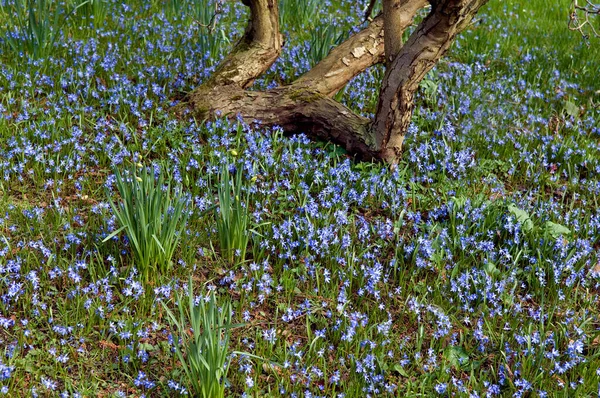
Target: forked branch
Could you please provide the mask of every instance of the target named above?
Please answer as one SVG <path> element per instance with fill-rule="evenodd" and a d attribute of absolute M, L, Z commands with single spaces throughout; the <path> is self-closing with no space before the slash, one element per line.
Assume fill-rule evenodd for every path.
<path fill-rule="evenodd" d="M 341 89 L 354 77 L 374 65 L 383 62 L 384 47 L 383 32 L 383 19 L 380 15 L 372 21 L 369 25 L 333 49 L 329 54 L 310 70 L 296 80 L 293 84 L 299 87 L 308 87 L 326 96 L 331 96 Z"/>
<path fill-rule="evenodd" d="M 596 37 L 600 37 L 600 30 L 595 25 L 594 18 L 600 18 L 600 3 L 596 4 L 589 0 L 572 0 L 572 9 L 569 22 L 569 29 L 580 32 L 583 37 L 587 38 L 590 33 Z"/>
<path fill-rule="evenodd" d="M 432 7 L 429 14 L 412 34 L 405 45 L 401 45 L 402 34 L 411 23 L 417 12 L 428 3 L 424 0 L 384 0 L 391 15 L 378 17 L 369 25 L 332 50 L 329 55 L 311 70 L 289 85 L 262 92 L 244 90 L 258 77 L 267 70 L 280 54 L 282 43 L 279 27 L 277 0 L 242 0 L 250 9 L 250 19 L 244 35 L 212 77 L 188 96 L 188 104 L 198 118 L 211 118 L 219 114 L 223 116 L 240 116 L 249 122 L 257 122 L 267 126 L 279 125 L 288 133 L 304 132 L 315 138 L 328 140 L 341 145 L 350 153 L 364 159 L 380 159 L 395 164 L 398 160 L 404 135 L 412 118 L 413 98 L 421 80 L 445 53 L 458 33 L 463 30 L 486 0 L 428 0 Z M 389 56 L 385 77 L 382 85 L 376 118 L 372 121 L 357 115 L 346 107 L 329 98 L 357 75 L 373 65 L 384 61 L 384 50 Z"/>
<path fill-rule="evenodd" d="M 322 60 L 318 64 L 295 81 L 293 85 L 309 86 L 314 90 L 326 96 L 332 96 L 347 84 L 350 80 L 370 67 L 384 61 L 384 54 L 387 43 L 384 45 L 384 16 L 379 15 L 369 25 L 336 47 Z M 414 0 L 408 1 L 404 0 L 403 4 L 397 10 L 402 16 L 394 20 L 397 24 L 394 28 L 394 34 L 401 36 L 411 24 L 418 11 L 428 3 L 424 0 Z"/>

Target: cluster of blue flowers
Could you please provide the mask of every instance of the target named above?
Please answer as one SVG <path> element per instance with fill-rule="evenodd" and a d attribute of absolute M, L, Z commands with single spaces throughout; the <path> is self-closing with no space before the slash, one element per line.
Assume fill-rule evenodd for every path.
<path fill-rule="evenodd" d="M 66 36 L 57 42 L 55 54 L 41 61 L 19 56 L 16 63 L 0 63 L 0 193 L 0 270 L 0 386 L 0 394 L 17 394 L 26 387 L 33 396 L 56 393 L 66 397 L 96 393 L 77 375 L 91 371 L 82 364 L 90 362 L 117 387 L 109 392 L 119 395 L 188 395 L 187 383 L 173 368 L 173 337 L 156 302 L 167 302 L 185 287 L 190 272 L 220 294 L 236 299 L 235 318 L 245 322 L 244 336 L 231 345 L 277 363 L 257 366 L 255 358 L 232 353 L 229 390 L 234 394 L 260 395 L 266 384 L 284 396 L 391 396 L 415 393 L 470 396 L 592 394 L 599 383 L 597 295 L 600 287 L 600 212 L 595 203 L 600 190 L 600 110 L 580 106 L 591 90 L 554 70 L 537 81 L 512 69 L 495 69 L 488 61 L 502 57 L 498 49 L 467 62 L 443 61 L 420 95 L 401 164 L 393 170 L 381 165 L 356 163 L 328 145 L 312 142 L 304 136 L 285 137 L 280 129 L 259 128 L 234 119 L 206 122 L 178 120 L 169 111 L 182 95 L 208 77 L 227 50 L 227 42 L 199 40 L 206 28 L 179 15 L 152 12 L 151 5 L 109 2 L 112 29 L 99 28 L 94 36 L 83 38 Z M 171 275 L 155 275 L 151 285 L 144 284 L 134 266 L 127 238 L 103 239 L 118 228 L 104 191 L 114 189 L 114 177 L 106 170 L 140 157 L 165 171 L 190 194 L 195 208 Z M 252 236 L 246 263 L 224 264 L 213 249 L 218 239 L 211 215 L 202 213 L 216 203 L 215 182 L 225 161 L 245 177 Z M 285 83 L 309 69 L 327 51 L 313 51 L 317 38 L 295 41 L 293 28 L 281 57 L 256 85 L 259 89 Z M 365 116 L 374 114 L 382 70 L 378 66 L 352 80 L 339 96 L 346 105 Z M 320 24 L 314 35 L 331 40 L 345 37 L 359 26 L 361 13 L 356 1 L 320 2 L 316 8 L 331 14 L 331 30 Z M 222 2 L 222 37 L 233 37 L 243 29 L 246 7 Z M 534 68 L 539 57 L 532 51 L 510 62 L 524 71 Z M 0 55 L 6 60 L 9 49 L 0 37 Z"/>

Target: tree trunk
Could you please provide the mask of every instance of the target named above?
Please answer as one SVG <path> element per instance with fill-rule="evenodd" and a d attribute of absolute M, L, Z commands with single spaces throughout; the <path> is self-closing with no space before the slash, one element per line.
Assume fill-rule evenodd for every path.
<path fill-rule="evenodd" d="M 281 52 L 283 40 L 279 27 L 278 0 L 241 0 L 244 4 L 250 8 L 250 18 L 244 34 L 232 51 L 223 61 L 212 76 L 208 83 L 215 86 L 234 85 L 245 88 L 251 85 L 255 79 L 261 76 L 277 59 Z"/>
<path fill-rule="evenodd" d="M 410 123 L 414 106 L 414 95 L 421 81 L 447 51 L 458 34 L 467 27 L 473 17 L 487 0 L 439 0 L 432 2 L 432 10 L 406 42 L 386 71 L 380 93 L 378 108 L 374 124 L 377 144 L 381 149 L 381 158 L 390 163 L 397 163 L 401 154 L 404 137 Z"/>
<path fill-rule="evenodd" d="M 206 87 L 191 94 L 190 100 L 197 117 L 204 119 L 216 114 L 233 117 L 239 116 L 248 121 L 255 121 L 264 126 L 278 126 L 288 133 L 304 133 L 314 138 L 333 142 L 344 147 L 348 152 L 356 155 L 363 160 L 379 159 L 379 153 L 375 149 L 375 139 L 371 129 L 371 120 L 358 115 L 340 103 L 316 91 L 308 88 L 291 85 L 264 91 L 248 91 L 235 86 Z"/>
<path fill-rule="evenodd" d="M 189 107 L 195 116 L 204 119 L 219 116 L 241 116 L 244 120 L 267 126 L 280 126 L 288 133 L 304 133 L 318 139 L 328 140 L 343 146 L 350 153 L 365 161 L 375 159 L 396 163 L 400 156 L 403 138 L 412 116 L 414 94 L 421 80 L 447 50 L 458 33 L 466 27 L 473 16 L 487 0 L 430 0 L 433 9 L 402 47 L 402 35 L 420 9 L 427 5 L 426 0 L 384 0 L 385 15 L 377 17 L 366 27 L 335 48 L 316 66 L 289 85 L 262 92 L 245 90 L 274 63 L 281 51 L 282 37 L 279 31 L 279 18 L 277 0 L 241 0 L 250 10 L 250 19 L 243 36 L 211 77 L 189 95 L 183 107 Z M 373 65 L 385 61 L 387 65 L 376 116 L 373 121 L 358 115 L 330 98 L 353 78 Z"/>
<path fill-rule="evenodd" d="M 427 4 L 426 0 L 417 1 L 411 0 L 383 0 L 383 14 L 385 30 L 384 40 L 385 46 L 385 64 L 388 69 L 395 58 L 402 48 L 402 36 L 406 28 L 412 21 L 412 16 L 411 11 L 415 6 L 417 10 L 423 7 Z"/>

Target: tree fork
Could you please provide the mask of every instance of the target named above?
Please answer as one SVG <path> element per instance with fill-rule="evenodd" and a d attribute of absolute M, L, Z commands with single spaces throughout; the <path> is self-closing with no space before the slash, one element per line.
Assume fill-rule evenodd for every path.
<path fill-rule="evenodd" d="M 262 0 L 242 0 L 244 4 L 251 7 L 251 17 L 246 32 L 228 57 L 209 80 L 188 95 L 187 104 L 198 119 L 212 118 L 218 111 L 221 116 L 240 116 L 248 121 L 257 121 L 266 126 L 278 125 L 288 133 L 305 133 L 314 138 L 331 141 L 342 146 L 350 153 L 364 160 L 379 159 L 379 153 L 369 119 L 357 115 L 348 108 L 329 98 L 346 85 L 351 79 L 371 66 L 383 62 L 384 47 L 383 36 L 383 17 L 379 16 L 369 25 L 349 38 L 331 51 L 329 55 L 290 85 L 263 92 L 243 90 L 260 74 L 240 74 L 251 70 L 237 68 L 237 61 L 248 56 L 247 45 L 258 36 L 250 33 L 262 24 L 271 24 L 268 19 L 258 17 L 265 14 L 252 9 L 252 5 L 269 4 Z M 420 7 L 407 8 L 410 17 L 402 29 L 407 28 Z M 265 60 L 259 56 L 257 59 L 244 58 L 244 65 Z M 270 19 L 276 17 L 277 7 L 266 8 L 261 9 L 271 11 Z M 276 58 L 269 62 L 260 62 L 265 71 Z M 277 43 L 277 41 L 262 38 L 259 43 Z M 267 27 L 263 32 L 279 33 Z M 261 48 L 269 47 L 259 44 Z M 257 54 L 251 50 L 251 55 Z"/>
<path fill-rule="evenodd" d="M 393 10 L 390 15 L 377 17 L 372 23 L 335 48 L 319 64 L 289 85 L 266 91 L 258 92 L 245 90 L 274 63 L 281 51 L 282 37 L 279 31 L 279 18 L 277 0 L 242 0 L 250 9 L 250 19 L 243 36 L 215 72 L 212 77 L 188 95 L 188 103 L 177 108 L 181 111 L 187 105 L 198 118 L 211 118 L 218 114 L 225 116 L 241 116 L 244 120 L 270 126 L 279 125 L 288 133 L 303 132 L 314 138 L 328 140 L 343 146 L 350 153 L 364 160 L 378 159 L 394 164 L 399 160 L 404 136 L 412 117 L 414 94 L 423 78 L 447 51 L 457 34 L 465 28 L 478 10 L 488 0 L 429 0 L 432 8 L 429 14 L 412 34 L 404 46 L 401 45 L 402 34 L 419 10 L 428 3 L 424 0 L 383 0 Z M 390 57 L 381 89 L 376 117 L 374 121 L 362 117 L 330 98 L 354 77 L 371 66 L 385 61 L 384 52 Z"/>
<path fill-rule="evenodd" d="M 383 63 L 386 45 L 385 38 L 398 36 L 400 41 L 404 32 L 411 24 L 419 10 L 427 5 L 427 0 L 403 0 L 402 4 L 395 10 L 403 16 L 393 20 L 395 24 L 393 34 L 388 35 L 384 26 L 386 22 L 385 15 L 379 15 L 365 28 L 358 32 L 336 47 L 322 60 L 314 67 L 296 80 L 293 84 L 300 84 L 311 87 L 327 96 L 333 96 L 353 78 L 375 64 Z"/>

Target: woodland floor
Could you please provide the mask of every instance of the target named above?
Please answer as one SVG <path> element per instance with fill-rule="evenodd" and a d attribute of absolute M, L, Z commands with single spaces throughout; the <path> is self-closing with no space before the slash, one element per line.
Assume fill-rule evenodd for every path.
<path fill-rule="evenodd" d="M 15 0 L 0 4 L 0 353 L 0 396 L 173 396 L 190 388 L 172 347 L 171 329 L 162 302 L 174 310 L 191 276 L 198 296 L 215 289 L 219 300 L 232 299 L 234 322 L 244 325 L 233 330 L 229 350 L 247 352 L 264 359 L 232 353 L 225 395 L 319 397 L 410 396 L 589 396 L 597 394 L 600 374 L 600 212 L 597 199 L 600 192 L 600 40 L 585 41 L 567 28 L 569 0 L 490 1 L 469 30 L 462 34 L 446 59 L 424 79 L 402 161 L 393 172 L 385 165 L 354 162 L 338 147 L 221 120 L 212 123 L 174 118 L 171 106 L 209 75 L 244 27 L 244 7 L 229 1 L 212 35 L 204 27 L 210 20 L 211 0 L 89 2 L 64 22 L 60 10 L 75 6 L 72 0 L 38 11 L 35 40 L 7 34 L 21 31 Z M 182 186 L 191 214 L 170 268 L 144 278 L 124 231 L 103 243 L 120 226 L 108 202 L 117 200 L 113 168 L 125 169 L 134 161 L 161 171 L 172 184 Z M 282 22 L 286 40 L 283 55 L 255 87 L 263 88 L 285 83 L 305 71 L 361 23 L 363 1 L 281 0 Z M 216 222 L 217 187 L 223 165 L 243 175 L 250 239 L 244 261 L 222 257 Z M 375 110 L 382 67 L 374 67 L 354 80 L 335 97 L 367 117 Z"/>

